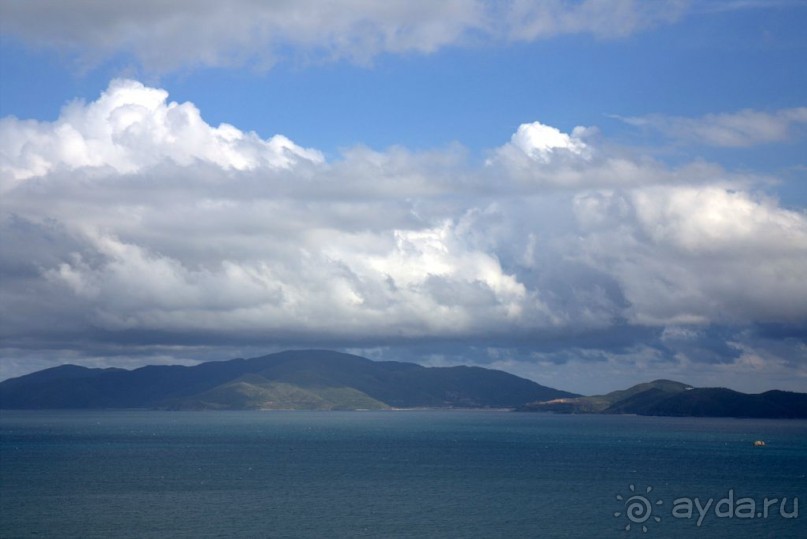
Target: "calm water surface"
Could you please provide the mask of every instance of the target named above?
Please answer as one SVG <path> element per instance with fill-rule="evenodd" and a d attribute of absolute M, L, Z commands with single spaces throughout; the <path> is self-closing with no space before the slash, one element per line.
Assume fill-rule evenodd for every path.
<path fill-rule="evenodd" d="M 465 411 L 350 412 L 298 412 L 4 411 L 0 413 L 0 537 L 373 537 L 506 538 L 533 537 L 788 537 L 807 538 L 807 421 L 655 418 L 628 416 L 574 416 Z M 767 441 L 764 449 L 752 446 L 756 438 Z M 691 501 L 692 517 L 686 517 L 687 500 Z"/>

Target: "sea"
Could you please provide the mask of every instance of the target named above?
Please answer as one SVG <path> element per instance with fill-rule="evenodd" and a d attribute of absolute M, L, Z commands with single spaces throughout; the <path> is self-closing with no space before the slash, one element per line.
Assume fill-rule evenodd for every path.
<path fill-rule="evenodd" d="M 493 411 L 424 410 L 333 412 L 284 411 L 192 412 L 146 411 L 0 411 L 0 537 L 109 538 L 606 538 L 610 537 L 807 538 L 807 421 L 546 414 Z"/>

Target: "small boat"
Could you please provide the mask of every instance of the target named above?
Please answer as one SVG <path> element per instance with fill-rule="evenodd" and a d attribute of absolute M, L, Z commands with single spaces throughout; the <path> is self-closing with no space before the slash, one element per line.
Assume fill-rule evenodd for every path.
<path fill-rule="evenodd" d="M 754 446 L 757 447 L 762 447 L 766 445 L 764 441 L 762 440 L 758 440 L 754 441 Z"/>

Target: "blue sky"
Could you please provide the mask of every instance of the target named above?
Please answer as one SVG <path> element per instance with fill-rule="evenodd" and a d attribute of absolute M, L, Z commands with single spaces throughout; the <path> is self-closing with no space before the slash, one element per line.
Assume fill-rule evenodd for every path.
<path fill-rule="evenodd" d="M 629 0 L 545 1 L 366 2 L 148 2 L 141 5 L 0 2 L 0 134 L 3 231 L 0 376 L 6 378 L 64 362 L 121 367 L 237 357 L 292 347 L 320 346 L 436 365 L 475 363 L 504 369 L 564 389 L 592 394 L 659 377 L 757 392 L 774 387 L 807 391 L 807 162 L 806 2 L 737 0 L 638 2 Z"/>

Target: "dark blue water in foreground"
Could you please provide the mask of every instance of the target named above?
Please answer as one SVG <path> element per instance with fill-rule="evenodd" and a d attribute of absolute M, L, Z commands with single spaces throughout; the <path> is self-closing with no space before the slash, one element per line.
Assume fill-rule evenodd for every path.
<path fill-rule="evenodd" d="M 807 537 L 807 421 L 649 418 L 626 416 L 569 416 L 496 412 L 422 411 L 390 412 L 0 412 L 0 537 L 439 537 L 473 538 L 566 537 Z M 713 499 L 700 522 L 695 497 L 702 509 Z M 752 446 L 756 438 L 768 442 L 764 449 Z M 691 500 L 692 518 L 687 518 L 687 500 Z"/>

